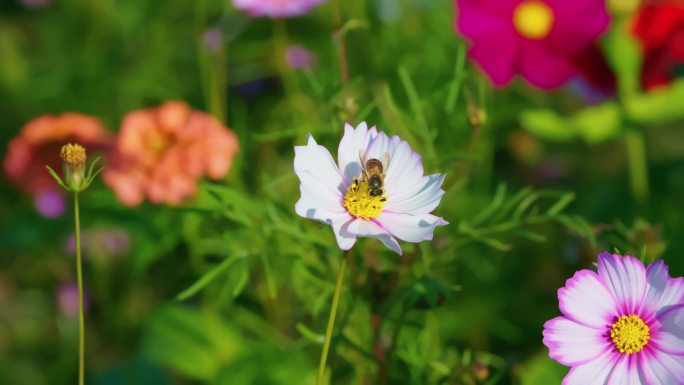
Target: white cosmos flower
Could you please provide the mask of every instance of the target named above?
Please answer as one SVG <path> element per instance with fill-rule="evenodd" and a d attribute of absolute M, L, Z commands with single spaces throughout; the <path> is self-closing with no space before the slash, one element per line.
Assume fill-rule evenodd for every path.
<path fill-rule="evenodd" d="M 326 147 L 318 145 L 313 137 L 309 136 L 307 146 L 295 146 L 294 170 L 300 180 L 301 197 L 294 207 L 300 216 L 324 222 L 332 226 L 339 246 L 343 250 L 351 249 L 358 237 L 378 238 L 388 247 L 398 253 L 403 252 L 396 238 L 409 242 L 418 242 L 432 239 L 434 227 L 449 224 L 441 218 L 429 213 L 438 206 L 445 192 L 441 188 L 445 176 L 438 174 L 424 176 L 421 156 L 412 150 L 408 143 L 397 136 L 388 137 L 384 132 L 378 133 L 374 126 L 369 129 L 364 121 L 355 128 L 347 124 L 338 149 L 338 160 L 337 165 Z M 386 159 L 390 161 L 385 165 L 383 195 L 370 196 L 367 180 L 363 175 L 364 164 L 370 159 Z"/>

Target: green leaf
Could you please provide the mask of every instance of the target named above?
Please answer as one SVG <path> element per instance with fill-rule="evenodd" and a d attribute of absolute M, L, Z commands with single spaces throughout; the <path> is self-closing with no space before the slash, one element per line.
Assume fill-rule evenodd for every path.
<path fill-rule="evenodd" d="M 192 285 L 177 295 L 177 300 L 184 300 L 193 296 L 213 281 L 222 273 L 228 269 L 237 260 L 245 257 L 247 253 L 243 253 L 227 258 L 207 272 Z"/>

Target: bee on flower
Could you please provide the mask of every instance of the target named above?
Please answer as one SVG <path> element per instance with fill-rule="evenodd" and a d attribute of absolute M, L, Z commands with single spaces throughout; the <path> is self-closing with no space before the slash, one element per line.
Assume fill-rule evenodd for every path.
<path fill-rule="evenodd" d="M 383 132 L 378 132 L 375 126 L 369 129 L 365 121 L 355 128 L 347 124 L 338 149 L 338 160 L 336 164 L 327 148 L 317 144 L 313 136 L 309 136 L 307 145 L 295 147 L 294 169 L 300 180 L 301 197 L 294 207 L 298 215 L 331 225 L 339 247 L 343 250 L 351 249 L 358 237 L 377 238 L 387 247 L 400 254 L 402 251 L 397 239 L 409 242 L 418 242 L 432 239 L 435 227 L 449 224 L 445 220 L 430 213 L 439 205 L 444 192 L 441 188 L 445 175 L 424 175 L 421 156 L 412 150 L 409 144 L 396 136 L 389 137 Z"/>

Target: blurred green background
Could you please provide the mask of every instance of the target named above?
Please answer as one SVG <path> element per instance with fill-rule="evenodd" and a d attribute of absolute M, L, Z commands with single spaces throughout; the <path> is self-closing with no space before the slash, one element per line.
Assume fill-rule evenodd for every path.
<path fill-rule="evenodd" d="M 422 154 L 427 173 L 446 173 L 446 194 L 436 212 L 451 224 L 437 229 L 433 243 L 405 244 L 401 258 L 374 240 L 363 240 L 353 249 L 329 364 L 332 384 L 558 384 L 567 370 L 551 360 L 541 342 L 542 323 L 559 314 L 556 291 L 578 269 L 591 267 L 598 251 L 615 249 L 650 260 L 664 257 L 673 277 L 684 274 L 684 199 L 684 140 L 682 99 L 684 84 L 677 82 L 654 94 L 635 93 L 628 101 L 608 97 L 596 104 L 572 84 L 552 92 L 537 90 L 519 81 L 504 90 L 493 90 L 486 78 L 466 59 L 466 43 L 453 31 L 454 7 L 451 0 L 347 0 L 340 7 L 341 25 L 335 25 L 335 0 L 318 7 L 306 16 L 284 20 L 253 19 L 220 0 L 55 0 L 39 7 L 13 0 L 0 0 L 0 157 L 25 123 L 40 115 L 76 111 L 97 116 L 115 133 L 125 112 L 179 99 L 222 119 L 239 136 L 241 151 L 225 181 L 203 182 L 197 198 L 176 208 L 146 204 L 134 209 L 123 206 L 100 180 L 83 197 L 81 217 L 85 238 L 85 278 L 89 302 L 86 318 L 87 376 L 89 384 L 313 384 L 341 252 L 329 227 L 295 216 L 293 206 L 299 196 L 299 183 L 292 169 L 293 146 L 304 143 L 308 132 L 335 154 L 344 123 L 368 122 L 389 133 L 400 135 Z M 74 257 L 68 246 L 73 227 L 69 201 L 64 215 L 52 220 L 38 214 L 32 200 L 3 177 L 0 181 L 0 383 L 11 385 L 74 384 L 77 371 L 77 321 L 60 300 L 65 286 L 75 282 Z M 630 138 L 633 133 L 645 144 L 647 181 L 630 180 Z M 290 45 L 302 46 L 318 59 L 307 68 L 291 69 L 282 56 Z M 338 49 L 342 41 L 348 60 L 349 81 L 341 79 Z M 618 56 L 631 51 L 615 43 Z"/>

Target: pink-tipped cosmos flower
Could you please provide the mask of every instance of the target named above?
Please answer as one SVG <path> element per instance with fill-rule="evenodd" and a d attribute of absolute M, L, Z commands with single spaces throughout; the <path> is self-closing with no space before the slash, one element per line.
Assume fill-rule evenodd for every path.
<path fill-rule="evenodd" d="M 124 117 L 115 147 L 103 173 L 103 179 L 113 190 L 121 202 L 128 206 L 135 206 L 147 199 L 156 204 L 179 205 L 196 193 L 198 180 L 206 176 L 212 179 L 222 179 L 231 168 L 233 158 L 240 148 L 236 135 L 212 116 L 203 112 L 191 109 L 186 103 L 175 101 L 167 102 L 156 108 L 143 109 L 131 112 Z"/>
<path fill-rule="evenodd" d="M 684 384 L 684 280 L 680 278 L 670 278 L 667 266 L 661 261 L 656 261 L 646 268 L 640 261 L 630 256 L 623 257 L 603 252 L 598 258 L 598 274 L 589 270 L 580 270 L 557 292 L 562 316 L 548 321 L 544 324 L 543 341 L 548 348 L 550 356 L 561 364 L 572 367 L 563 381 L 563 385 L 669 385 Z"/>
<path fill-rule="evenodd" d="M 236 8 L 246 12 L 251 16 L 255 17 L 286 18 L 304 15 L 317 5 L 322 4 L 326 0 L 233 0 L 233 4 Z"/>
<path fill-rule="evenodd" d="M 457 10 L 456 26 L 458 31 L 472 43 L 468 54 L 486 73 L 496 86 L 503 86 L 509 83 L 516 74 L 520 74 L 533 85 L 546 89 L 557 88 L 578 72 L 573 62 L 576 55 L 581 52 L 607 30 L 610 20 L 606 8 L 605 0 L 456 0 Z"/>
<path fill-rule="evenodd" d="M 339 247 L 344 250 L 350 249 L 358 237 L 378 238 L 389 248 L 400 254 L 401 248 L 396 238 L 409 242 L 418 242 L 432 239 L 435 227 L 448 224 L 441 218 L 430 214 L 439 204 L 444 193 L 441 186 L 445 176 L 437 174 L 425 176 L 421 156 L 413 151 L 407 142 L 396 136 L 389 137 L 383 132 L 378 133 L 375 127 L 368 129 L 366 122 L 354 128 L 347 124 L 338 149 L 338 160 L 336 164 L 327 148 L 317 144 L 313 137 L 309 136 L 307 146 L 295 146 L 294 169 L 300 180 L 301 197 L 294 207 L 300 216 L 320 221 L 332 226 Z M 381 189 L 374 189 L 368 174 L 371 170 L 366 166 L 371 159 L 382 161 L 384 178 Z"/>

